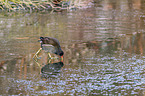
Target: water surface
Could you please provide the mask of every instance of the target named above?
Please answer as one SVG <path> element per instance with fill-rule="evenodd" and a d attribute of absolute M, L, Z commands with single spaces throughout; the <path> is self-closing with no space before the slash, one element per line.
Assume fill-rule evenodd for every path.
<path fill-rule="evenodd" d="M 143 96 L 145 93 L 145 47 L 144 43 L 145 41 L 145 6 L 144 8 L 145 0 L 131 0 L 133 1 L 127 0 L 103 0 L 101 1 L 95 1 L 87 7 L 80 9 L 70 11 L 58 12 L 53 12 L 23 13 L 5 13 L 0 15 L 0 57 L 0 95 L 50 95 L 54 96 L 58 95 L 63 96 L 65 95 L 70 96 L 79 96 L 116 95 L 125 95 L 129 96 L 134 95 L 138 95 Z M 63 63 L 59 61 L 53 60 L 49 60 L 46 58 L 46 53 L 42 52 L 40 53 L 41 59 L 37 61 L 42 65 L 40 67 L 32 58 L 37 51 L 40 47 L 38 40 L 40 36 L 48 36 L 57 38 L 60 42 L 63 50 L 65 54 Z"/>

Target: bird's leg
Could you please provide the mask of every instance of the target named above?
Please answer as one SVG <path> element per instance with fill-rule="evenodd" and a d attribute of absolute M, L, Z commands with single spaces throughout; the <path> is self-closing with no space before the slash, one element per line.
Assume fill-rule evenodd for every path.
<path fill-rule="evenodd" d="M 51 59 L 52 59 L 52 57 L 48 51 L 48 58 Z"/>
<path fill-rule="evenodd" d="M 50 53 L 48 53 L 48 58 L 51 59 L 55 59 L 53 60 L 58 59 L 60 58 L 56 57 L 52 57 Z"/>
<path fill-rule="evenodd" d="M 51 63 L 51 59 L 48 59 L 47 63 Z"/>
<path fill-rule="evenodd" d="M 39 54 L 39 53 L 42 49 L 41 47 L 35 54 L 33 57 L 33 60 L 36 56 L 37 60 L 39 58 L 37 54 Z"/>

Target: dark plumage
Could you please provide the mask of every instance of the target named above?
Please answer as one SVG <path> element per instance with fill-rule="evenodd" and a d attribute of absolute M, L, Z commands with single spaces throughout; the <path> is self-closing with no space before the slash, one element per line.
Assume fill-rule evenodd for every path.
<path fill-rule="evenodd" d="M 64 65 L 63 62 L 58 62 L 56 63 L 50 63 L 52 64 L 49 63 L 43 67 L 41 68 L 41 72 L 44 73 L 49 74 L 56 73 L 60 72 L 60 70 L 63 66 Z"/>
<path fill-rule="evenodd" d="M 62 50 L 59 42 L 56 38 L 50 37 L 40 37 L 41 48 L 46 51 L 60 56 L 63 56 L 64 52 Z"/>

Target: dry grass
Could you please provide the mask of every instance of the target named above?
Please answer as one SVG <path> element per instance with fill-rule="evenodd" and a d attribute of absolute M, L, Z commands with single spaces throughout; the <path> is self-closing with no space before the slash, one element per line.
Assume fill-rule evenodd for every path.
<path fill-rule="evenodd" d="M 36 10 L 34 11 L 39 10 L 39 11 L 44 10 L 66 10 L 79 7 L 81 6 L 85 6 L 82 4 L 82 0 L 69 0 L 61 1 L 56 3 L 56 2 L 53 1 L 55 0 L 40 0 L 42 1 L 38 0 L 0 0 L 0 10 L 14 11 L 21 10 L 29 11 L 33 10 L 31 11 Z M 86 0 L 84 1 L 90 2 L 90 0 Z"/>
<path fill-rule="evenodd" d="M 40 10 L 55 9 L 67 9 L 69 6 L 66 4 L 66 5 L 65 7 L 65 3 L 67 3 L 68 2 L 60 2 L 57 7 L 56 5 L 57 4 L 55 4 L 51 1 L 45 1 L 47 0 L 43 1 L 45 0 L 41 1 L 37 1 L 27 0 L 27 1 L 25 0 L 21 1 L 17 0 L 18 1 L 15 0 L 9 1 L 5 0 L 7 1 L 0 1 L 0 10 L 16 11 L 19 10 Z"/>

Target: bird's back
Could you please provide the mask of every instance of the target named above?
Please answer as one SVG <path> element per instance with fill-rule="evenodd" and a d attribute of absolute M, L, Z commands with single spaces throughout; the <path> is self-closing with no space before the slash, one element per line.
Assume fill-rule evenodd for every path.
<path fill-rule="evenodd" d="M 41 41 L 41 45 L 42 49 L 47 51 L 48 52 L 56 54 L 62 56 L 63 55 L 63 51 L 61 49 L 59 41 L 55 38 L 51 37 L 40 37 Z M 46 45 L 47 45 L 47 46 L 46 47 Z M 52 46 L 51 47 L 51 45 L 52 45 Z"/>
<path fill-rule="evenodd" d="M 44 44 L 43 43 L 42 48 L 45 52 L 54 53 L 55 53 L 56 50 L 54 46 L 49 44 Z"/>

